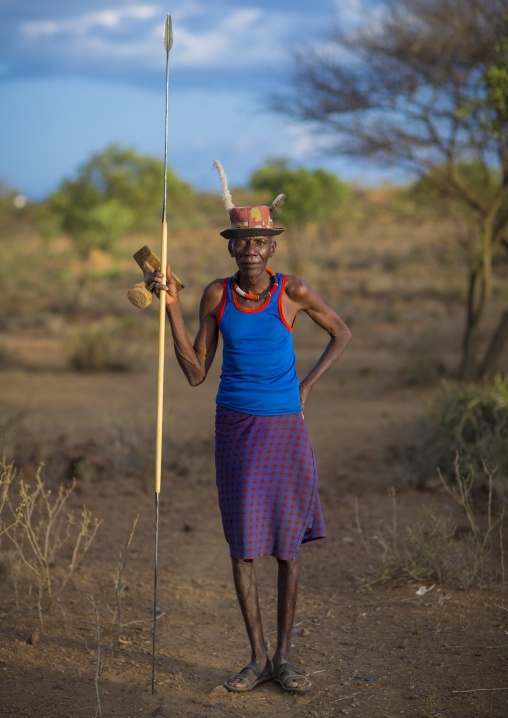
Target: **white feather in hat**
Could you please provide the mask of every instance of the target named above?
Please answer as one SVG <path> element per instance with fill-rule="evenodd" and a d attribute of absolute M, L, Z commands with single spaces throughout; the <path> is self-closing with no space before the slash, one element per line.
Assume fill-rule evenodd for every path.
<path fill-rule="evenodd" d="M 224 203 L 226 211 L 230 212 L 230 210 L 235 208 L 230 191 L 229 192 L 227 177 L 221 164 L 219 161 L 215 160 L 213 165 L 218 171 L 220 176 L 222 188 L 222 196 Z"/>

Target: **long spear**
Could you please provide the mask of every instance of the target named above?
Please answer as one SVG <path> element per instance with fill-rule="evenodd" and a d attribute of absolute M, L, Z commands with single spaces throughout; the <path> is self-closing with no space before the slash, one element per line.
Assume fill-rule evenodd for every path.
<path fill-rule="evenodd" d="M 154 578 L 154 606 L 153 629 L 152 680 L 152 695 L 155 691 L 155 655 L 156 633 L 157 583 L 158 528 L 159 506 L 159 501 L 161 482 L 163 409 L 164 375 L 165 320 L 166 310 L 165 292 L 160 291 L 159 320 L 159 344 L 158 377 L 157 427 L 156 446 L 155 483 L 155 555 Z M 166 206 L 167 184 L 167 153 L 168 131 L 168 101 L 169 79 L 169 53 L 173 43 L 173 39 L 171 15 L 167 13 L 164 30 L 164 45 L 166 52 L 166 102 L 165 125 L 164 183 L 161 242 L 161 267 L 164 277 L 161 282 L 166 283 L 165 273 L 167 262 L 167 215 Z"/>

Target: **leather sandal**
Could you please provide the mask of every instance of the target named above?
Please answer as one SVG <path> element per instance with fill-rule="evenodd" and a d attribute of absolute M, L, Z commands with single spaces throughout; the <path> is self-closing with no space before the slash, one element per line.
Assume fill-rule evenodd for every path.
<path fill-rule="evenodd" d="M 312 685 L 308 678 L 306 684 L 302 686 L 299 685 L 294 687 L 287 685 L 288 681 L 296 680 L 307 677 L 300 673 L 299 673 L 291 663 L 286 662 L 281 664 L 277 669 L 273 678 L 274 681 L 280 685 L 282 689 L 288 692 L 301 693 L 299 694 L 305 693 L 311 689 Z M 293 671 L 293 673 L 282 678 L 282 674 L 288 670 Z"/>
<path fill-rule="evenodd" d="M 265 667 L 262 671 L 257 662 L 252 661 L 237 674 L 236 674 L 223 683 L 223 686 L 228 690 L 232 692 L 246 692 L 250 691 L 260 684 L 269 681 L 273 679 L 273 668 L 271 660 L 269 658 Z M 244 681 L 246 685 L 244 686 L 238 686 L 232 685 L 227 681 L 233 681 L 238 679 Z M 256 679 L 253 681 L 249 675 L 243 675 L 248 669 L 252 670 L 256 674 Z"/>

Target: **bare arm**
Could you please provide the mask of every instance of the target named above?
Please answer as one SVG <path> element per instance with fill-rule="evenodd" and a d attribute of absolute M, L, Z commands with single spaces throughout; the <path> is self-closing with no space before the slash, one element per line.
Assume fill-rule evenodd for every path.
<path fill-rule="evenodd" d="M 200 324 L 194 343 L 190 341 L 185 325 L 181 310 L 177 288 L 169 267 L 166 268 L 167 286 L 160 283 L 163 276 L 159 269 L 153 276 L 156 290 L 164 290 L 166 298 L 166 311 L 171 326 L 176 357 L 180 366 L 191 386 L 195 387 L 203 382 L 213 361 L 218 343 L 218 331 L 217 318 L 222 299 L 222 280 L 215 280 L 206 287 L 201 298 L 199 314 Z"/>
<path fill-rule="evenodd" d="M 303 414 L 308 395 L 316 382 L 340 357 L 351 339 L 351 332 L 334 310 L 327 306 L 320 296 L 303 280 L 295 276 L 287 276 L 285 295 L 283 301 L 283 309 L 286 319 L 294 320 L 298 311 L 302 310 L 306 312 L 316 324 L 325 330 L 330 335 L 330 340 L 324 351 L 314 366 L 308 374 L 300 383 L 300 395 Z"/>

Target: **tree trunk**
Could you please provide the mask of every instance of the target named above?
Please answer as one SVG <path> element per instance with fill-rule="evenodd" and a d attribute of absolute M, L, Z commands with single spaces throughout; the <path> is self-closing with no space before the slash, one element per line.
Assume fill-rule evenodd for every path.
<path fill-rule="evenodd" d="M 463 340 L 463 348 L 462 361 L 460 373 L 463 378 L 471 377 L 474 373 L 477 350 L 477 337 L 481 319 L 484 309 L 484 293 L 483 288 L 484 280 L 483 269 L 480 265 L 472 271 L 469 278 L 469 288 L 467 305 L 466 324 Z"/>
<path fill-rule="evenodd" d="M 491 292 L 492 256 L 492 231 L 487 223 L 483 231 L 481 251 L 478 257 L 476 266 L 472 269 L 469 280 L 469 288 L 467 305 L 466 326 L 463 339 L 463 350 L 461 372 L 462 378 L 472 378 L 476 373 L 476 362 L 478 346 L 478 335 L 480 327 Z"/>
<path fill-rule="evenodd" d="M 491 375 L 496 369 L 498 359 L 499 359 L 508 340 L 508 310 L 505 310 L 502 315 L 501 319 L 489 345 L 480 369 L 479 373 L 481 377 L 485 377 Z"/>

